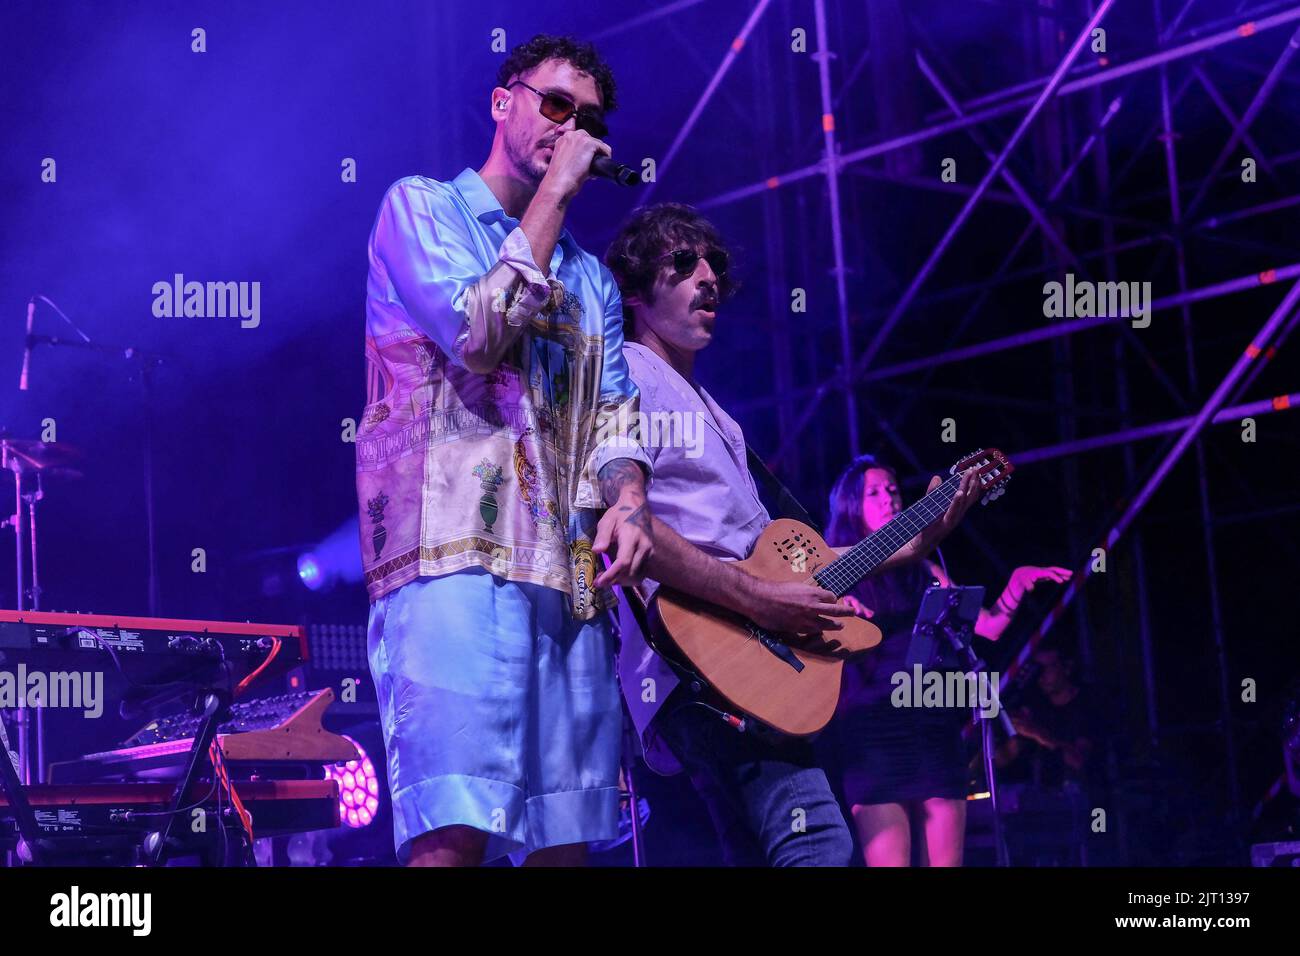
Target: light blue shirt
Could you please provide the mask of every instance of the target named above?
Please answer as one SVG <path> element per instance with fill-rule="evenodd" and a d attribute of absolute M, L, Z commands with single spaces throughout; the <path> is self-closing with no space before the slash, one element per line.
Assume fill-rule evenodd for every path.
<path fill-rule="evenodd" d="M 370 238 L 366 309 L 367 403 L 355 438 L 364 577 L 371 601 L 421 576 L 437 576 L 479 567 L 507 580 L 532 583 L 569 592 L 574 616 L 585 621 L 615 601 L 610 591 L 592 586 L 599 568 L 590 544 L 603 505 L 597 475 L 615 457 L 650 462 L 633 440 L 598 429 L 600 416 L 636 408 L 636 394 L 622 354 L 622 299 L 612 274 L 595 256 L 579 247 L 567 229 L 561 232 L 544 276 L 533 262 L 527 237 L 476 172 L 467 168 L 448 183 L 414 175 L 398 181 L 386 193 Z M 510 325 L 526 327 L 506 346 Z"/>

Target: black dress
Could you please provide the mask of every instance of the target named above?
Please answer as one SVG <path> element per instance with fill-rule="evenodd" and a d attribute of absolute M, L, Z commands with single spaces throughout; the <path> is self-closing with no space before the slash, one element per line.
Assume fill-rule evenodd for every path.
<path fill-rule="evenodd" d="M 911 633 L 923 594 L 933 581 L 925 563 L 919 563 L 867 579 L 850 593 L 875 613 L 871 620 L 883 632 L 883 640 L 875 649 L 845 664 L 840 698 L 835 717 L 821 741 L 830 751 L 827 762 L 839 773 L 843 797 L 849 806 L 904 802 L 929 798 L 964 798 L 967 793 L 967 758 L 960 730 L 971 713 L 965 708 L 895 707 L 891 702 L 894 673 L 904 671 Z"/>

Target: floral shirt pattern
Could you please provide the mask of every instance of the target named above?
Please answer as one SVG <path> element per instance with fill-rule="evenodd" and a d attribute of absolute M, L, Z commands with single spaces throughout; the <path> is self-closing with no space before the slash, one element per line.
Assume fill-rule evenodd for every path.
<path fill-rule="evenodd" d="M 527 238 L 472 169 L 447 182 L 420 177 L 402 178 L 387 191 L 370 238 L 366 314 L 367 401 L 357 430 L 356 453 L 363 567 L 371 601 L 410 581 L 480 567 L 504 579 L 552 587 L 568 594 L 573 617 L 584 621 L 615 602 L 611 593 L 593 588 L 598 564 L 590 546 L 602 504 L 596 473 L 609 459 L 632 458 L 650 470 L 649 459 L 630 436 L 598 429 L 598 420 L 637 408 L 637 395 L 622 354 L 622 302 L 612 274 L 563 230 L 545 276 L 533 262 Z M 525 328 L 493 368 L 478 368 L 477 350 L 501 339 L 510 324 Z"/>

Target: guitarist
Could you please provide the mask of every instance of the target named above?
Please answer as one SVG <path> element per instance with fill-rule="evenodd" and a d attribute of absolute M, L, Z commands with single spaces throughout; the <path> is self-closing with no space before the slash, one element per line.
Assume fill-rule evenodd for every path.
<path fill-rule="evenodd" d="M 746 464 L 746 445 L 740 428 L 695 379 L 695 356 L 711 342 L 719 309 L 736 289 L 725 245 L 715 227 L 690 206 L 665 202 L 634 211 L 604 256 L 622 291 L 625 341 L 623 352 L 640 395 L 641 445 L 651 459 L 654 479 L 647 491 L 656 548 L 646 564 L 645 597 L 661 583 L 743 614 L 768 630 L 801 634 L 842 628 L 836 618 L 852 615 L 853 609 L 814 583 L 764 581 L 729 564 L 745 557 L 769 520 Z M 853 851 L 846 824 L 808 741 L 735 732 L 711 705 L 694 697 L 667 664 L 647 644 L 626 601 L 619 607 L 622 636 L 619 669 L 624 694 L 650 767 L 664 774 L 685 769 L 709 810 L 728 865 L 848 865 Z M 881 569 L 919 560 L 955 527 L 980 492 L 973 472 L 969 473 L 946 516 L 884 563 Z"/>

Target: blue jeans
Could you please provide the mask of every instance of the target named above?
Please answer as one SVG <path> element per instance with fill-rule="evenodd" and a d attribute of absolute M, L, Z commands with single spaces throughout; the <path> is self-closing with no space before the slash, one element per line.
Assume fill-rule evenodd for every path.
<path fill-rule="evenodd" d="M 693 703 L 683 687 L 671 695 L 651 725 L 678 758 L 709 811 L 722 848 L 725 863 L 730 866 L 849 866 L 853 854 L 852 838 L 823 771 L 816 764 L 810 741 L 737 732 L 706 707 Z"/>

